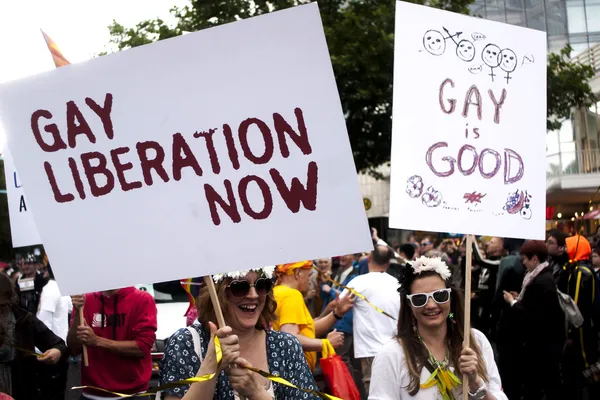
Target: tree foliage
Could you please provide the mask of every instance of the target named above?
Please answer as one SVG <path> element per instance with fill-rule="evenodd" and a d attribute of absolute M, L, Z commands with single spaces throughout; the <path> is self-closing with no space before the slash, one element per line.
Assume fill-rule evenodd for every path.
<path fill-rule="evenodd" d="M 374 173 L 374 168 L 390 160 L 391 132 L 395 0 L 320 0 L 319 5 L 340 96 L 345 115 L 357 170 Z M 170 26 L 160 19 L 149 20 L 138 23 L 135 27 L 127 28 L 114 21 L 110 28 L 112 50 L 121 50 L 180 35 L 184 32 L 191 32 L 290 7 L 311 2 L 311 0 L 217 0 L 211 1 L 191 0 L 189 5 L 181 8 L 175 7 L 170 10 L 176 21 L 175 26 Z M 548 90 L 558 101 L 548 102 L 549 115 L 565 116 L 572 105 L 578 105 L 577 99 L 587 98 L 580 89 L 585 85 L 585 74 L 572 73 L 572 69 L 560 63 L 560 68 L 551 69 L 557 81 L 552 80 L 553 87 Z M 413 0 L 412 2 L 468 15 L 470 6 L 475 0 Z M 549 66 L 548 77 L 552 75 Z M 564 85 L 556 84 L 567 81 Z M 569 72 L 566 77 L 563 71 Z"/>
<path fill-rule="evenodd" d="M 548 55 L 547 72 L 547 112 L 548 116 L 547 125 L 547 130 L 556 130 L 560 129 L 564 120 L 570 117 L 572 107 L 588 107 L 596 101 L 596 97 L 593 92 L 589 82 L 594 76 L 594 71 L 591 66 L 572 62 L 570 60 L 572 49 L 570 45 L 566 45 L 558 54 L 552 53 Z"/>

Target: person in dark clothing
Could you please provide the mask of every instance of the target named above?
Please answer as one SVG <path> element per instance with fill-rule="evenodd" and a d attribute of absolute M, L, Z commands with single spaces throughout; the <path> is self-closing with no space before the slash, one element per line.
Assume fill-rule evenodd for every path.
<path fill-rule="evenodd" d="M 569 261 L 569 257 L 567 253 L 566 240 L 567 236 L 564 232 L 557 230 L 552 230 L 549 235 L 546 242 L 549 257 L 548 261 L 556 283 L 559 284 L 560 272 L 562 269 Z"/>
<path fill-rule="evenodd" d="M 35 315 L 37 312 L 42 290 L 47 281 L 38 270 L 39 258 L 32 253 L 28 253 L 23 257 L 18 259 L 18 263 L 21 271 L 21 275 L 17 280 L 15 287 L 15 291 L 19 301 L 19 306 L 30 313 Z"/>
<path fill-rule="evenodd" d="M 389 269 L 388 267 L 387 273 L 393 276 L 397 279 L 400 277 L 403 271 L 407 266 L 409 262 L 413 260 L 415 255 L 416 249 L 411 243 L 406 243 L 399 246 L 398 250 L 399 258 L 396 258 L 396 262 L 391 263 Z"/>
<path fill-rule="evenodd" d="M 63 340 L 57 336 L 32 314 L 18 307 L 12 283 L 6 274 L 0 273 L 0 392 L 9 394 L 16 400 L 39 400 L 38 385 L 35 379 L 31 379 L 32 373 L 36 367 L 37 363 L 54 364 L 67 361 L 68 355 L 68 350 Z M 34 352 L 36 347 L 45 353 L 38 355 Z"/>
<path fill-rule="evenodd" d="M 486 250 L 486 258 L 484 258 L 475 242 L 473 244 L 473 259 L 472 284 L 474 296 L 472 300 L 472 323 L 473 327 L 481 331 L 489 337 L 495 329 L 495 325 L 497 321 L 492 321 L 493 302 L 496 286 L 496 280 L 501 258 L 504 252 L 503 238 L 494 237 L 487 243 Z"/>
<path fill-rule="evenodd" d="M 521 352 L 522 342 L 521 332 L 515 328 L 516 324 L 514 313 L 509 313 L 511 306 L 504 301 L 504 292 L 520 293 L 525 273 L 525 268 L 521 261 L 520 250 L 523 240 L 505 238 L 504 243 L 504 249 L 510 254 L 501 260 L 499 269 L 494 301 L 494 312 L 492 320 L 498 321 L 495 338 L 498 351 L 498 367 L 502 380 L 503 388 L 509 399 L 519 399 L 521 395 L 521 388 L 523 372 L 519 361 Z"/>
<path fill-rule="evenodd" d="M 598 384 L 589 386 L 583 377 L 582 372 L 599 360 L 598 341 L 598 328 L 600 324 L 600 292 L 598 283 L 590 265 L 591 247 L 587 239 L 582 236 L 574 236 L 566 239 L 566 247 L 570 262 L 563 266 L 559 274 L 558 289 L 572 297 L 579 309 L 584 319 L 583 325 L 576 329 L 569 329 L 567 346 L 564 352 L 562 361 L 564 382 L 563 393 L 564 398 L 575 399 L 583 399 L 586 385 L 590 399 L 600 398 Z"/>
<path fill-rule="evenodd" d="M 516 297 L 507 291 L 503 293 L 504 299 L 510 308 L 507 312 L 513 324 L 512 329 L 517 332 L 520 342 L 518 357 L 515 364 L 519 366 L 522 371 L 523 397 L 528 400 L 555 399 L 560 399 L 560 358 L 566 338 L 566 333 L 564 328 L 565 316 L 560 305 L 556 287 L 552 273 L 547 262 L 547 249 L 544 242 L 532 240 L 525 243 L 520 250 L 527 273 L 520 292 Z M 506 393 L 509 398 L 519 399 L 520 397 Z"/>

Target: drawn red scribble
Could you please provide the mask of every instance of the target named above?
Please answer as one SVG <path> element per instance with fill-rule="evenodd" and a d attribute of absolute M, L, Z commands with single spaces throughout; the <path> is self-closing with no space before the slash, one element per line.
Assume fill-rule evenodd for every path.
<path fill-rule="evenodd" d="M 488 194 L 482 194 L 475 191 L 471 193 L 465 193 L 463 197 L 465 199 L 465 203 L 481 203 L 481 199 L 487 195 Z"/>

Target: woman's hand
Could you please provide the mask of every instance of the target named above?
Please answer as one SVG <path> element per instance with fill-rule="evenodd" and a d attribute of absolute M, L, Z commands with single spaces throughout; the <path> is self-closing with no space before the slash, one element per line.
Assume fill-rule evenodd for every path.
<path fill-rule="evenodd" d="M 340 332 L 339 332 L 335 329 L 327 335 L 327 339 L 331 342 L 331 345 L 335 348 L 333 349 L 338 349 L 342 347 L 344 343 L 344 333 Z"/>
<path fill-rule="evenodd" d="M 252 365 L 246 360 L 242 358 L 237 358 L 234 363 L 232 363 L 226 371 L 228 379 L 231 384 L 233 389 L 242 396 L 250 400 L 259 399 L 263 398 L 267 399 L 271 398 L 266 391 L 260 384 L 258 380 L 259 375 L 243 367 L 252 367 Z"/>
<path fill-rule="evenodd" d="M 503 291 L 503 296 L 505 301 L 509 304 L 510 304 L 515 300 L 514 295 L 506 291 Z"/>
<path fill-rule="evenodd" d="M 55 348 L 51 348 L 42 354 L 43 355 L 38 358 L 39 362 L 46 364 L 55 364 L 59 361 L 61 357 L 61 351 Z"/>
<path fill-rule="evenodd" d="M 208 345 L 207 358 L 208 358 L 216 363 L 216 359 L 214 339 L 215 334 L 218 338 L 221 346 L 222 356 L 219 372 L 225 369 L 240 356 L 239 336 L 233 334 L 232 328 L 228 326 L 217 330 L 216 325 L 209 321 L 209 325 L 211 334 L 211 339 Z"/>
<path fill-rule="evenodd" d="M 468 377 L 469 390 L 473 393 L 479 389 L 483 383 L 480 377 L 478 377 L 477 372 L 478 359 L 477 355 L 475 351 L 469 347 L 462 349 L 461 356 L 459 359 L 459 370 L 463 375 Z"/>

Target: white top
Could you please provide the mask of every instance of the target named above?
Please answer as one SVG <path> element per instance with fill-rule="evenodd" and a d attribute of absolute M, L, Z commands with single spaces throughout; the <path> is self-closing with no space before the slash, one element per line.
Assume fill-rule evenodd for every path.
<path fill-rule="evenodd" d="M 403 348 L 395 338 L 387 343 L 373 362 L 370 386 L 369 400 L 397 400 L 401 399 L 434 400 L 443 399 L 436 386 L 426 389 L 420 389 L 414 397 L 408 394 L 407 388 L 410 383 L 410 378 Z M 486 366 L 489 379 L 487 386 L 488 391 L 498 400 L 508 400 L 507 396 L 501 391 L 501 381 L 491 346 L 484 334 L 477 330 L 473 329 L 474 337 L 482 351 L 482 355 Z M 421 384 L 425 383 L 432 374 L 424 367 L 421 372 Z M 462 385 L 452 391 L 456 399 L 462 399 Z"/>
<path fill-rule="evenodd" d="M 70 296 L 61 296 L 61 294 L 57 283 L 53 280 L 49 280 L 42 290 L 39 308 L 37 316 L 51 331 L 66 342 L 66 339 L 68 331 L 68 314 L 70 306 L 72 307 Z"/>
<path fill-rule="evenodd" d="M 392 319 L 378 312 L 362 299 L 356 297 L 353 310 L 353 329 L 355 358 L 375 357 L 381 349 L 397 332 L 397 320 L 400 308 L 400 296 L 398 292 L 398 280 L 386 272 L 370 272 L 370 273 L 358 276 L 351 280 L 347 286 L 362 294 L 373 304 L 397 319 Z M 345 296 L 349 293 L 345 289 L 341 296 Z"/>

